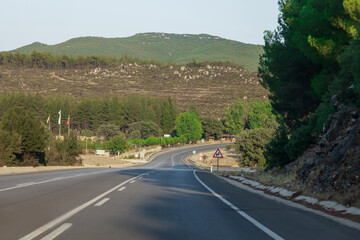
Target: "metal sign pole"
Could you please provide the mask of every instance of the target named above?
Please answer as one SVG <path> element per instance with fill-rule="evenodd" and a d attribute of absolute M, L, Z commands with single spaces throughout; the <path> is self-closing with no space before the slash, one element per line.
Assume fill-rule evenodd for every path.
<path fill-rule="evenodd" d="M 220 151 L 220 149 L 217 149 L 213 156 L 213 158 L 217 158 L 217 173 L 219 173 L 219 158 L 223 158 L 223 156 Z"/>

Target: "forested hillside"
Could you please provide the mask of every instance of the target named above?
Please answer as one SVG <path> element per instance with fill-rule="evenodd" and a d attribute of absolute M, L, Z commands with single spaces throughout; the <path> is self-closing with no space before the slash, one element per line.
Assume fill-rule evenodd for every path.
<path fill-rule="evenodd" d="M 169 98 L 162 99 L 160 98 L 142 97 L 138 95 L 130 96 L 123 99 L 116 97 L 99 99 L 99 98 L 89 99 L 91 98 L 77 98 L 70 96 L 66 96 L 58 95 L 45 97 L 38 94 L 8 93 L 6 94 L 0 94 L 0 119 L 2 119 L 7 110 L 16 107 L 22 107 L 32 113 L 44 123 L 50 117 L 50 130 L 56 133 L 59 127 L 58 124 L 59 117 L 58 113 L 61 109 L 62 119 L 62 126 L 66 132 L 67 127 L 64 125 L 69 115 L 71 118 L 71 128 L 79 131 L 84 130 L 89 130 L 95 132 L 103 124 L 115 124 L 120 129 L 125 132 L 133 122 L 149 121 L 155 123 L 163 132 L 170 133 L 174 126 L 175 119 L 178 114 L 178 104 Z"/>
<path fill-rule="evenodd" d="M 122 38 L 83 37 L 71 39 L 65 42 L 54 45 L 48 45 L 37 42 L 14 50 L 14 52 L 29 53 L 33 51 L 44 52 L 50 52 L 59 55 L 65 54 L 75 56 L 108 56 L 120 58 L 126 55 L 145 60 L 152 60 L 164 62 L 172 62 L 180 64 L 191 62 L 193 58 L 197 61 L 229 61 L 244 67 L 249 70 L 254 71 L 257 69 L 259 55 L 263 53 L 262 45 L 247 44 L 218 37 L 204 34 L 197 35 L 187 34 L 149 33 L 142 33 L 130 37 Z"/>
<path fill-rule="evenodd" d="M 360 64 L 359 60 L 360 38 L 359 32 L 360 28 L 360 11 L 358 1 L 354 0 L 337 1 L 333 0 L 321 1 L 305 0 L 307 1 L 280 1 L 281 14 L 279 20 L 279 26 L 277 30 L 265 33 L 265 52 L 260 59 L 259 75 L 262 79 L 263 85 L 270 90 L 270 98 L 274 108 L 283 116 L 283 127 L 279 128 L 278 138 L 274 140 L 269 155 L 275 165 L 281 165 L 287 162 L 296 160 L 310 145 L 316 143 L 318 136 L 323 132 L 323 125 L 327 120 L 329 116 L 335 113 L 336 109 L 331 100 L 332 98 L 354 107 L 360 107 L 360 81 L 359 74 Z M 286 128 L 289 132 L 291 137 L 287 139 L 286 134 L 281 134 Z"/>
<path fill-rule="evenodd" d="M 239 156 L 239 164 L 245 166 L 261 166 L 271 171 L 258 172 L 251 174 L 242 174 L 268 185 L 279 185 L 295 192 L 326 201 L 336 201 L 346 206 L 360 206 L 360 147 L 360 2 L 356 0 L 307 0 L 299 1 L 285 0 L 279 2 L 280 15 L 278 27 L 273 31 L 266 31 L 264 51 L 260 58 L 260 65 L 258 75 L 263 86 L 269 90 L 270 105 L 260 110 L 255 107 L 253 112 L 262 113 L 263 122 L 268 123 L 259 128 L 251 129 L 253 116 L 249 114 L 245 123 L 227 117 L 225 123 L 232 122 L 231 126 L 238 127 L 236 141 L 234 147 Z M 247 109 L 235 101 L 225 114 L 240 115 Z M 276 115 L 265 115 L 264 113 L 276 110 Z M 269 120 L 276 118 L 278 125 Z"/>

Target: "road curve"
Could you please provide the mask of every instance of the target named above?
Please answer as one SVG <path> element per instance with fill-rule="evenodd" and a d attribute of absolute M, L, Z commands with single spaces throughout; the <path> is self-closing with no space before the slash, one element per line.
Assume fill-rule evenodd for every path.
<path fill-rule="evenodd" d="M 182 158 L 191 154 L 193 150 L 202 151 L 216 149 L 220 145 L 213 144 L 169 151 L 157 155 L 151 163 L 131 169 L 92 169 L 70 170 L 7 176 L 0 176 L 0 239 L 145 239 L 337 239 L 358 239 L 360 232 L 318 215 L 282 204 L 236 187 L 209 173 L 194 170 L 183 162 Z"/>

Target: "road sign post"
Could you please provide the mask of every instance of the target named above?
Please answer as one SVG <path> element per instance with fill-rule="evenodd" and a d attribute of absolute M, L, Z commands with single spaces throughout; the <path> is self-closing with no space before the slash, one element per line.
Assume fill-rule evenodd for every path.
<path fill-rule="evenodd" d="M 217 158 L 217 172 L 219 172 L 219 158 L 223 158 L 223 156 L 220 150 L 221 149 L 217 149 L 213 156 L 213 158 Z"/>

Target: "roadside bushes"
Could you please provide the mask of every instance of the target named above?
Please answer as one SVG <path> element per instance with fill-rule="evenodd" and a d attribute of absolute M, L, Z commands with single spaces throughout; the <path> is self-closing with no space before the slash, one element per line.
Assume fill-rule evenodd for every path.
<path fill-rule="evenodd" d="M 0 156 L 3 165 L 15 165 L 26 166 L 28 165 L 35 166 L 39 164 L 44 164 L 44 153 L 43 151 L 46 145 L 46 135 L 44 126 L 42 125 L 40 121 L 32 112 L 28 111 L 21 107 L 14 107 L 5 112 L 0 125 L 1 132 L 0 133 Z"/>
<path fill-rule="evenodd" d="M 151 121 L 138 121 L 140 122 L 136 122 L 129 124 L 128 133 L 129 131 L 130 136 L 137 137 L 139 134 L 140 132 L 140 138 L 148 138 L 151 136 L 157 136 L 162 135 L 162 131 L 160 127 L 155 123 Z"/>
<path fill-rule="evenodd" d="M 186 143 L 187 139 L 183 136 L 177 137 L 161 137 L 157 138 L 155 137 L 150 137 L 146 139 L 128 139 L 127 142 L 131 145 L 135 145 L 136 147 L 151 146 L 160 145 L 165 147 L 169 145 L 177 145 Z"/>
<path fill-rule="evenodd" d="M 256 167 L 266 167 L 266 160 L 264 155 L 264 151 L 266 148 L 266 146 L 270 141 L 274 133 L 274 129 L 262 128 L 263 129 L 258 129 L 244 130 L 236 136 L 236 141 L 234 145 L 234 150 L 235 148 L 236 153 L 241 154 L 238 160 L 239 166 Z"/>
<path fill-rule="evenodd" d="M 225 129 L 228 133 L 233 134 L 238 134 L 244 129 L 269 128 L 274 128 L 278 125 L 276 121 L 279 116 L 275 112 L 270 102 L 268 101 L 262 102 L 261 100 L 257 99 L 246 101 L 242 99 L 238 99 L 233 101 L 231 107 L 226 109 L 225 114 L 226 114 L 223 120 Z"/>
<path fill-rule="evenodd" d="M 125 139 L 123 135 L 118 135 L 113 137 L 108 141 L 104 142 L 103 147 L 104 145 L 104 149 L 110 151 L 115 152 L 119 152 L 121 153 L 127 149 L 128 147 L 127 141 Z"/>
<path fill-rule="evenodd" d="M 56 166 L 81 165 L 82 161 L 79 155 L 81 152 L 81 148 L 79 143 L 75 132 L 71 132 L 70 135 L 64 137 L 64 140 L 57 139 L 53 139 L 50 144 L 50 148 L 46 149 L 46 165 L 52 166 Z"/>
<path fill-rule="evenodd" d="M 175 124 L 175 128 L 178 136 L 185 136 L 187 140 L 195 142 L 196 141 L 200 139 L 201 139 L 203 132 L 202 125 L 197 114 L 193 112 L 186 112 L 184 113 L 179 115 L 176 119 Z"/>
<path fill-rule="evenodd" d="M 266 167 L 269 168 L 278 167 L 282 167 L 289 163 L 290 163 L 290 159 L 285 150 L 285 146 L 289 143 L 288 132 L 288 130 L 284 124 L 281 124 L 276 130 L 274 136 L 271 140 L 266 146 L 266 148 L 264 154 L 266 161 Z"/>
<path fill-rule="evenodd" d="M 108 140 L 113 137 L 120 134 L 120 127 L 115 125 L 116 124 L 104 124 L 100 125 L 96 133 L 99 137 L 103 137 L 107 140 Z"/>
<path fill-rule="evenodd" d="M 21 153 L 21 136 L 16 133 L 11 133 L 5 130 L 0 129 L 0 167 L 4 166 L 10 166 L 17 165 L 17 160 L 16 155 L 22 154 Z"/>

